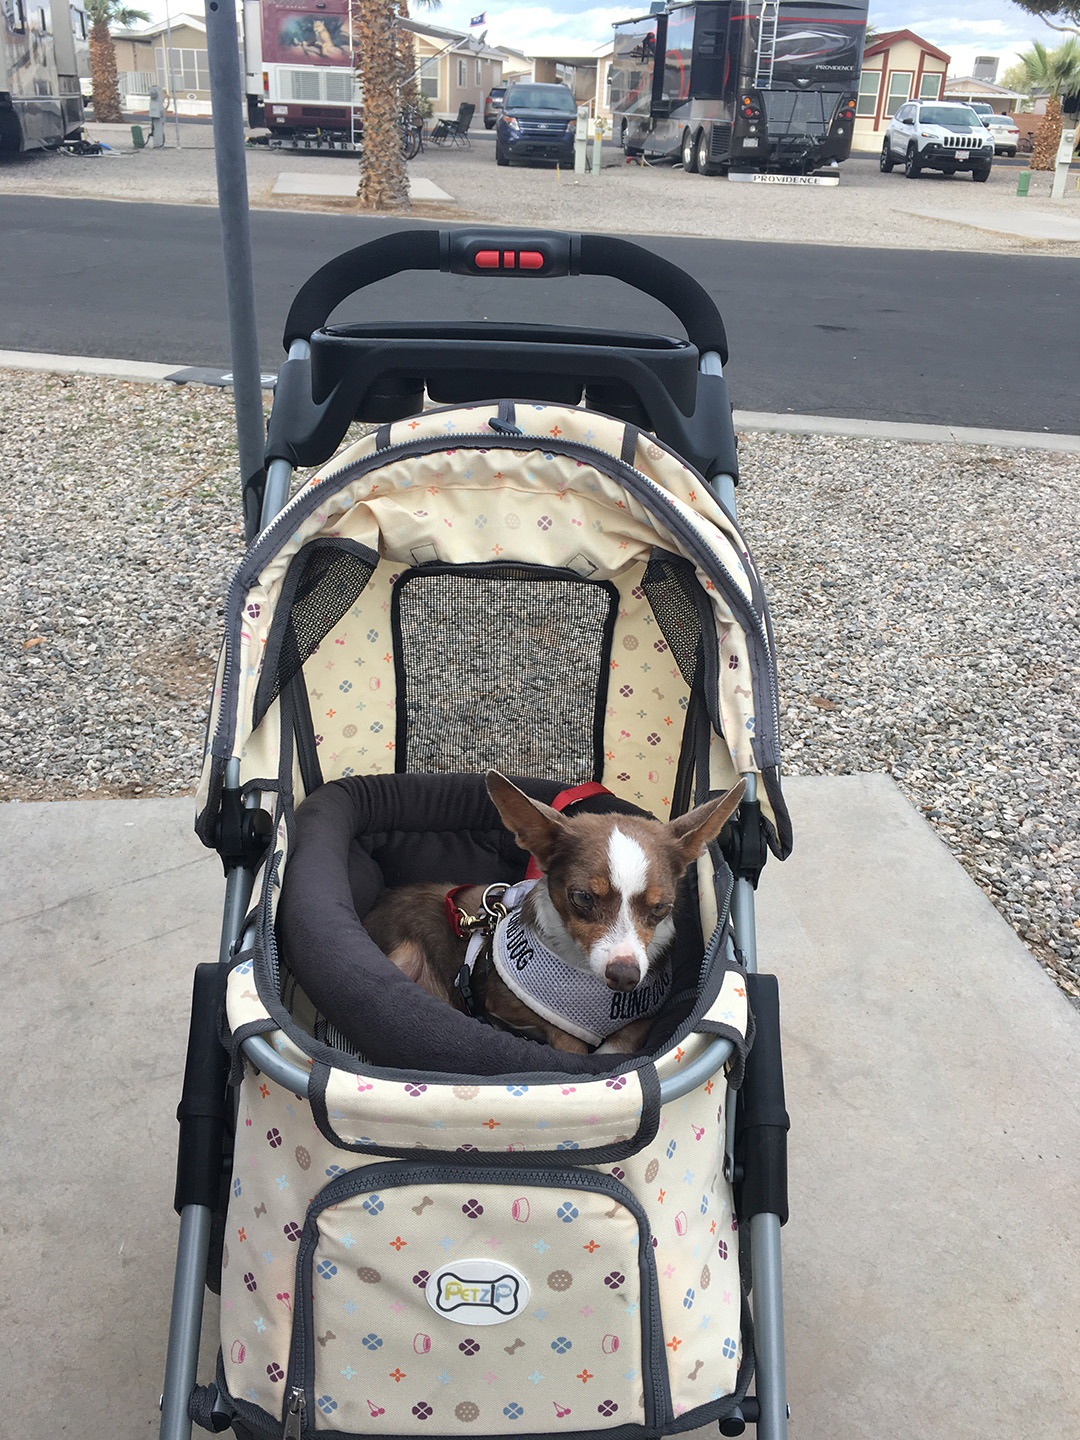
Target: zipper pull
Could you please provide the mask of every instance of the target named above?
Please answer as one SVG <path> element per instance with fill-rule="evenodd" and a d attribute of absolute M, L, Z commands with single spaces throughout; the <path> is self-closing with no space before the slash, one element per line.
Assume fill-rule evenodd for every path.
<path fill-rule="evenodd" d="M 302 1387 L 293 1387 L 289 1393 L 286 1412 L 283 1440 L 300 1440 L 305 1402 L 304 1393 Z"/>
<path fill-rule="evenodd" d="M 497 433 L 501 434 L 521 436 L 525 433 L 516 423 L 492 417 L 488 421 L 489 428 Z"/>

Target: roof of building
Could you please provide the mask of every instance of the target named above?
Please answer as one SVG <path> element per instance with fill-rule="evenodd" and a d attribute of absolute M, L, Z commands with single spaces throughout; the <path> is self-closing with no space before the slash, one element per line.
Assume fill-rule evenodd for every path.
<path fill-rule="evenodd" d="M 152 40 L 168 32 L 184 28 L 193 29 L 206 34 L 206 20 L 184 12 L 170 17 L 169 21 L 158 21 L 136 29 L 130 28 L 109 28 L 113 40 L 138 41 L 147 41 Z"/>
<path fill-rule="evenodd" d="M 947 63 L 951 60 L 951 56 L 911 30 L 900 29 L 876 35 L 864 49 L 864 60 L 868 57 L 885 52 L 897 44 L 906 41 L 916 44 L 926 52 Z"/>
<path fill-rule="evenodd" d="M 968 76 L 956 77 L 948 76 L 945 85 L 945 94 L 961 93 L 967 96 L 985 96 L 989 99 L 996 98 L 1019 98 L 1020 93 L 998 84 Z"/>
<path fill-rule="evenodd" d="M 486 43 L 487 30 L 483 30 L 480 36 L 447 29 L 411 19 L 403 19 L 399 18 L 397 22 L 401 27 L 436 42 L 441 42 L 449 53 L 464 52 L 478 58 L 488 58 L 501 61 L 505 56 L 501 50 Z"/>

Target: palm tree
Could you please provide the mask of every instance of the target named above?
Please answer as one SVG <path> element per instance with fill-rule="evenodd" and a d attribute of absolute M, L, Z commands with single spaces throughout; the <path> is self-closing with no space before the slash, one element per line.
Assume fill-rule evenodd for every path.
<path fill-rule="evenodd" d="M 1037 130 L 1031 164 L 1032 169 L 1049 170 L 1053 168 L 1062 130 L 1062 96 L 1080 89 L 1080 39 L 1071 38 L 1051 52 L 1039 42 L 1034 42 L 1032 50 L 1020 56 L 1032 88 L 1049 92 L 1046 110 Z"/>
<path fill-rule="evenodd" d="M 151 17 L 147 12 L 127 6 L 120 0 L 86 0 L 86 9 L 91 21 L 89 44 L 92 84 L 92 101 L 95 121 L 118 124 L 123 119 L 119 95 L 115 49 L 110 30 L 112 23 L 125 28 L 137 22 L 148 22 Z"/>
<path fill-rule="evenodd" d="M 407 0 L 352 0 L 354 31 L 358 38 L 356 65 L 363 97 L 363 149 L 358 197 L 365 208 L 380 210 L 398 208 L 409 203 L 399 124 L 404 85 L 415 66 L 409 66 L 396 19 L 408 17 Z M 440 0 L 417 0 L 428 9 L 438 8 Z"/>

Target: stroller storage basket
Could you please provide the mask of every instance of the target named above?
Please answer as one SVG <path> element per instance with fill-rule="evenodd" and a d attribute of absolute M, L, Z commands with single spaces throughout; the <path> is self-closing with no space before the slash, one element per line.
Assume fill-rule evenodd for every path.
<path fill-rule="evenodd" d="M 725 1086 L 709 1079 L 656 1114 L 654 1140 L 615 1162 L 577 1164 L 594 1117 L 573 1102 L 582 1077 L 509 1076 L 489 1085 L 397 1081 L 343 1071 L 332 1089 L 337 1126 L 347 1103 L 357 1115 L 379 1116 L 390 1087 L 397 1091 L 397 1136 L 440 1147 L 445 1124 L 475 1137 L 452 1152 L 390 1162 L 348 1154 L 305 1120 L 292 1095 L 250 1070 L 242 1084 L 226 1257 L 223 1273 L 222 1381 L 244 1420 L 263 1430 L 286 1420 L 290 1398 L 302 1397 L 305 1429 L 346 1433 L 530 1434 L 633 1427 L 628 1433 L 652 1433 L 732 1413 L 753 1369 L 739 1281 L 737 1224 L 724 1171 Z M 593 1080 L 618 1103 L 638 1091 L 628 1074 Z M 549 1145 L 548 1153 L 522 1154 L 518 1134 Z M 249 982 L 246 961 L 232 981 L 240 994 Z M 252 1010 L 229 1006 L 238 1022 Z"/>

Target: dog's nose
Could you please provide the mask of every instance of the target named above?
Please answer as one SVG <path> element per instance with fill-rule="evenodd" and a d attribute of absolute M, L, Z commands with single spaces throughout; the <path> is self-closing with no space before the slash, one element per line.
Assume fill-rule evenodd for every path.
<path fill-rule="evenodd" d="M 626 992 L 636 989 L 640 979 L 640 969 L 636 961 L 628 957 L 616 956 L 609 961 L 605 970 L 605 980 L 608 987 L 619 992 Z"/>

